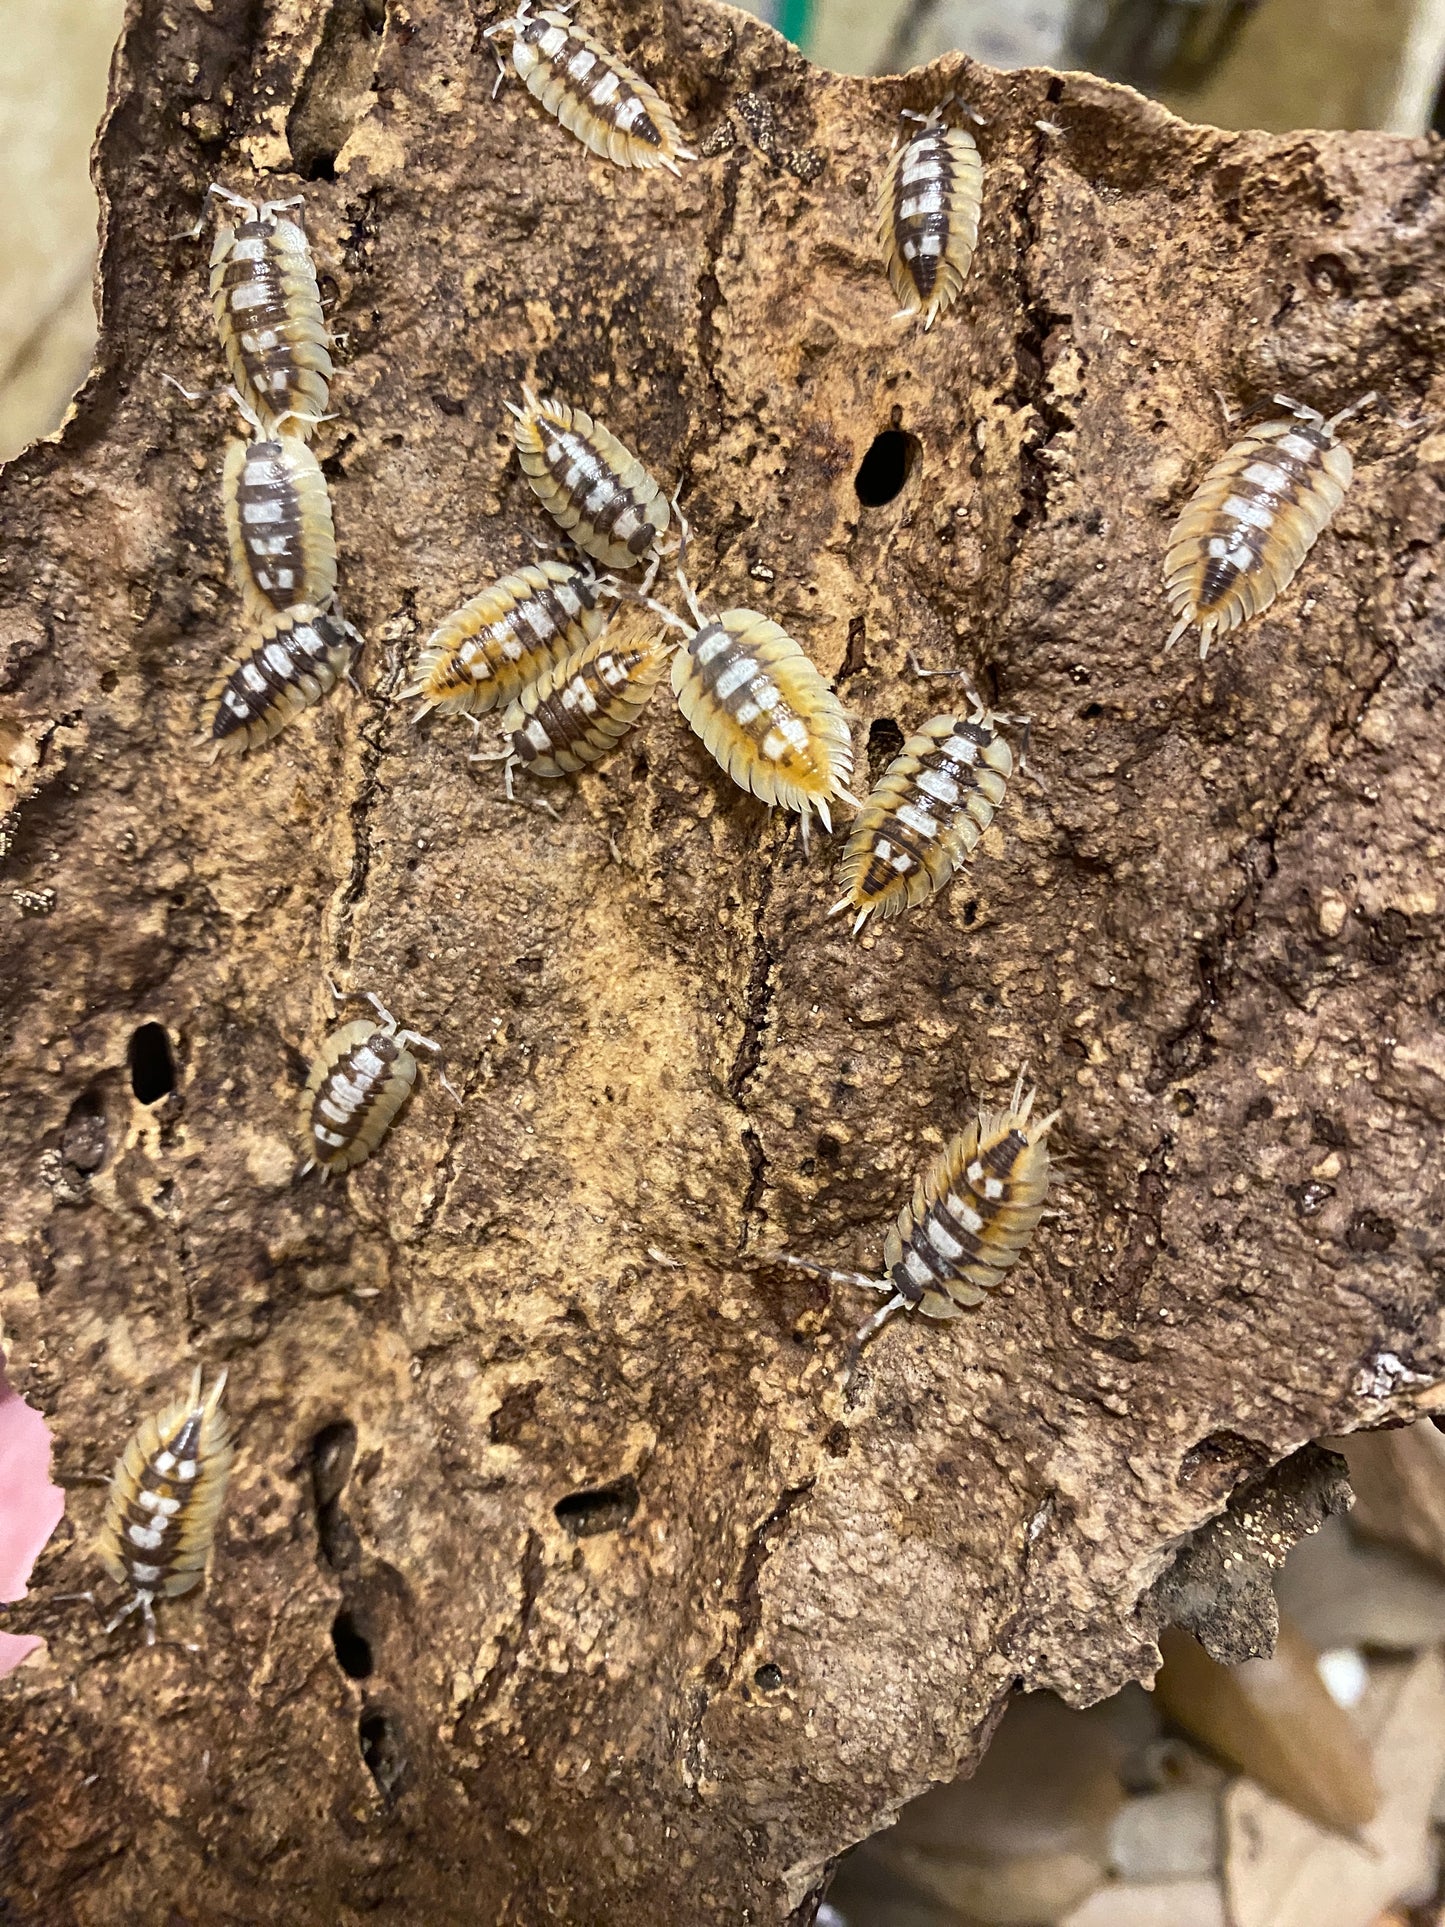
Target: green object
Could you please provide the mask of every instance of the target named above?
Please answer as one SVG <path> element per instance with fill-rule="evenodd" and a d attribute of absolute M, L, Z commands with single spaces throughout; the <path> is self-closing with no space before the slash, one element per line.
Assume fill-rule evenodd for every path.
<path fill-rule="evenodd" d="M 783 36 L 801 49 L 805 50 L 811 24 L 812 0 L 780 0 L 778 12 L 778 27 Z"/>

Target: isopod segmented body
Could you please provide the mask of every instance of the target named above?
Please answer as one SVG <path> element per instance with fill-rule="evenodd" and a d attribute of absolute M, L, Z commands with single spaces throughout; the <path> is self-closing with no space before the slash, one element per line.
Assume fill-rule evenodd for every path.
<path fill-rule="evenodd" d="M 850 731 L 840 701 L 794 639 L 769 618 L 749 609 L 734 608 L 708 619 L 688 592 L 696 625 L 673 657 L 672 686 L 685 719 L 733 781 L 765 802 L 801 813 L 805 842 L 812 810 L 831 831 L 830 803 L 835 796 L 855 802 L 847 787 L 854 766 Z"/>
<path fill-rule="evenodd" d="M 1291 581 L 1342 500 L 1354 477 L 1350 451 L 1335 439 L 1339 425 L 1375 400 L 1371 393 L 1326 421 L 1319 413 L 1276 395 L 1275 401 L 1293 412 L 1254 427 L 1215 462 L 1177 520 L 1165 562 L 1165 584 L 1176 622 L 1165 647 L 1172 646 L 1192 624 L 1200 629 L 1200 658 L 1206 657 L 1211 643 L 1269 607 Z"/>
<path fill-rule="evenodd" d="M 943 123 L 941 106 L 934 111 L 891 160 L 878 197 L 881 249 L 889 277 L 904 313 L 921 316 L 926 330 L 953 303 L 968 273 L 977 245 L 983 188 L 983 168 L 976 142 L 966 130 Z"/>
<path fill-rule="evenodd" d="M 380 1144 L 412 1090 L 419 1069 L 413 1046 L 440 1054 L 440 1045 L 412 1030 L 402 1029 L 374 996 L 367 995 L 376 1017 L 355 1020 L 339 1027 L 326 1039 L 310 1070 L 300 1106 L 301 1129 L 309 1156 L 301 1174 L 316 1164 L 326 1177 L 341 1174 L 368 1158 Z"/>
<path fill-rule="evenodd" d="M 325 612 L 295 616 L 229 667 L 211 689 L 212 714 L 203 739 L 215 754 L 243 751 L 271 740 L 305 709 L 317 703 L 346 672 L 363 639 L 334 606 Z"/>
<path fill-rule="evenodd" d="M 997 718 L 975 698 L 972 715 L 942 714 L 927 721 L 906 742 L 865 801 L 853 825 L 838 874 L 845 894 L 828 914 L 854 910 L 853 935 L 858 933 L 871 914 L 890 919 L 936 894 L 971 855 L 1001 804 L 1014 767 L 1013 753 L 997 727 Z"/>
<path fill-rule="evenodd" d="M 949 1319 L 980 1303 L 1022 1257 L 1046 1209 L 1052 1167 L 1046 1136 L 1060 1113 L 1033 1119 L 1034 1090 L 1024 1096 L 1021 1071 L 1008 1106 L 999 1111 L 981 1110 L 973 1124 L 952 1139 L 916 1181 L 912 1196 L 885 1237 L 883 1280 L 821 1267 L 782 1253 L 779 1260 L 837 1281 L 891 1293 L 887 1303 L 859 1329 L 852 1356 L 895 1311 L 918 1309 L 930 1318 Z"/>
<path fill-rule="evenodd" d="M 600 634 L 607 618 L 598 602 L 603 586 L 594 575 L 557 560 L 545 560 L 503 577 L 456 609 L 430 636 L 417 662 L 417 680 L 401 694 L 405 700 L 420 695 L 425 699 L 416 719 L 435 708 L 450 714 L 478 716 L 514 699 L 525 686 Z"/>
<path fill-rule="evenodd" d="M 516 72 L 539 102 L 594 153 L 622 167 L 649 169 L 664 167 L 677 174 L 679 160 L 696 158 L 683 144 L 676 118 L 649 83 L 571 18 L 565 8 L 547 8 L 534 15 L 530 0 L 521 0 L 516 14 L 488 28 L 488 38 L 508 30 L 512 34 L 511 59 Z"/>
<path fill-rule="evenodd" d="M 515 418 L 513 434 L 522 469 L 544 507 L 584 552 L 610 567 L 632 568 L 649 557 L 670 524 L 669 501 L 642 461 L 583 410 L 552 399 L 540 399 L 524 385 L 524 407 L 506 404 Z"/>
<path fill-rule="evenodd" d="M 223 352 L 236 387 L 269 433 L 308 437 L 315 422 L 326 414 L 333 367 L 314 265 L 301 219 L 285 218 L 287 210 L 304 206 L 300 196 L 284 201 L 254 203 L 214 184 L 206 197 L 223 203 L 227 211 L 218 220 L 210 267 L 211 294 Z"/>
<path fill-rule="evenodd" d="M 551 778 L 574 772 L 606 755 L 637 720 L 665 671 L 673 646 L 663 640 L 655 619 L 638 610 L 629 610 L 602 635 L 584 645 L 525 689 L 501 721 L 512 740 L 506 766 L 507 792 L 512 795 L 512 773 L 517 766 L 538 777 Z"/>
<path fill-rule="evenodd" d="M 337 573 L 336 545 L 327 483 L 315 455 L 305 443 L 292 437 L 232 443 L 227 453 L 223 481 L 225 519 L 235 575 L 247 614 L 267 636 L 278 629 L 295 613 L 312 613 L 327 606 L 335 592 Z"/>
<path fill-rule="evenodd" d="M 148 1641 L 154 1640 L 154 1600 L 182 1595 L 199 1584 L 207 1563 L 234 1453 L 227 1418 L 219 1406 L 227 1375 L 223 1370 L 206 1398 L 202 1399 L 202 1371 L 197 1367 L 188 1397 L 146 1420 L 132 1436 L 114 1470 L 96 1553 L 110 1577 L 132 1589 L 133 1596 L 106 1628 L 109 1632 L 132 1611 L 142 1612 Z"/>

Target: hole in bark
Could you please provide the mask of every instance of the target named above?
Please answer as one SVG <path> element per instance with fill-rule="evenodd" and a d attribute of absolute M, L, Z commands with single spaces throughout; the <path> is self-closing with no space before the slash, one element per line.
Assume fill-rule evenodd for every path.
<path fill-rule="evenodd" d="M 337 1662 L 349 1678 L 364 1679 L 370 1676 L 373 1670 L 372 1645 L 359 1628 L 351 1612 L 343 1607 L 336 1615 L 332 1625 L 331 1636 Z"/>
<path fill-rule="evenodd" d="M 352 1468 L 357 1440 L 355 1425 L 343 1419 L 325 1427 L 314 1437 L 310 1451 L 313 1500 L 316 1514 L 319 1551 L 333 1569 L 348 1568 L 357 1561 L 360 1550 L 356 1535 L 339 1502 Z"/>
<path fill-rule="evenodd" d="M 903 431 L 892 429 L 878 435 L 865 455 L 855 477 L 855 489 L 861 503 L 867 507 L 882 506 L 894 500 L 902 490 L 921 453 L 921 445 L 917 438 Z"/>
<path fill-rule="evenodd" d="M 1350 1249 L 1363 1253 L 1380 1253 L 1392 1247 L 1397 1235 L 1397 1228 L 1393 1219 L 1369 1209 L 1361 1209 L 1352 1215 L 1345 1233 L 1345 1242 Z"/>
<path fill-rule="evenodd" d="M 867 742 L 867 757 L 871 776 L 876 779 L 885 767 L 902 750 L 905 740 L 902 730 L 892 717 L 883 717 L 876 720 L 870 725 Z"/>
<path fill-rule="evenodd" d="M 386 1712 L 380 1707 L 372 1706 L 362 1711 L 358 1725 L 359 1745 L 363 1760 L 383 1797 L 389 1800 L 395 1796 L 405 1771 L 405 1762 L 398 1734 Z"/>
<path fill-rule="evenodd" d="M 635 1481 L 628 1475 L 604 1486 L 579 1490 L 559 1500 L 554 1508 L 554 1515 L 565 1530 L 575 1537 L 591 1536 L 626 1528 L 636 1510 L 640 1495 Z"/>
<path fill-rule="evenodd" d="M 1307 272 L 1311 285 L 1318 294 L 1350 296 L 1354 288 L 1354 278 L 1348 266 L 1336 255 L 1327 253 L 1314 258 L 1308 265 Z"/>
<path fill-rule="evenodd" d="M 64 1163 L 78 1175 L 88 1177 L 104 1165 L 108 1147 L 108 1134 L 103 1097 L 97 1089 L 91 1088 L 81 1093 L 74 1101 L 67 1116 L 61 1139 L 61 1152 Z"/>
<path fill-rule="evenodd" d="M 370 102 L 385 20 L 385 0 L 332 0 L 322 34 L 286 128 L 295 169 L 304 179 L 334 181 L 337 155 Z"/>
<path fill-rule="evenodd" d="M 754 1681 L 761 1691 L 770 1692 L 778 1690 L 783 1684 L 783 1674 L 776 1664 L 766 1663 L 755 1670 Z"/>
<path fill-rule="evenodd" d="M 151 1022 L 140 1026 L 131 1036 L 127 1056 L 133 1093 L 141 1104 L 151 1106 L 174 1090 L 176 1079 L 175 1063 L 169 1036 L 164 1026 Z"/>
<path fill-rule="evenodd" d="M 1293 1202 L 1296 1215 L 1303 1219 L 1318 1215 L 1332 1197 L 1336 1195 L 1336 1187 L 1320 1180 L 1310 1180 L 1299 1185 L 1287 1187 L 1287 1191 Z"/>

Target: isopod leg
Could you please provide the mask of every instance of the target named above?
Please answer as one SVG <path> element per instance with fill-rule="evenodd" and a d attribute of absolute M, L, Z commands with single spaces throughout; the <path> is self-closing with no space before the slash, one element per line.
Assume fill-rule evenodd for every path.
<path fill-rule="evenodd" d="M 889 1281 L 876 1279 L 863 1274 L 830 1268 L 785 1252 L 773 1252 L 766 1255 L 766 1262 L 785 1265 L 808 1272 L 829 1282 L 878 1291 L 890 1291 L 892 1287 Z"/>
<path fill-rule="evenodd" d="M 905 1308 L 908 1301 L 900 1294 L 896 1293 L 860 1326 L 845 1356 L 842 1374 L 842 1385 L 845 1392 L 851 1384 L 864 1348 L 883 1326 L 900 1310 Z"/>

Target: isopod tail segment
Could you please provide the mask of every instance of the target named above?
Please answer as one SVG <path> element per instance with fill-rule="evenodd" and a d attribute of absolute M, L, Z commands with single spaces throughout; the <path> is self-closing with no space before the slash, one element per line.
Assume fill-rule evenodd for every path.
<path fill-rule="evenodd" d="M 1023 1091 L 1025 1070 L 1020 1069 L 1008 1107 L 998 1111 L 981 1110 L 972 1124 L 951 1140 L 916 1181 L 910 1201 L 900 1211 L 884 1242 L 882 1279 L 826 1267 L 779 1252 L 774 1259 L 838 1283 L 888 1293 L 888 1301 L 859 1328 L 845 1360 L 845 1388 L 864 1345 L 900 1310 L 920 1310 L 927 1317 L 949 1320 L 978 1305 L 1022 1257 L 1045 1213 L 1052 1171 L 1047 1137 L 1060 1112 L 1034 1118 L 1035 1090 Z"/>
<path fill-rule="evenodd" d="M 1337 437 L 1338 428 L 1378 400 L 1373 390 L 1326 420 L 1320 412 L 1279 393 L 1272 400 L 1288 413 L 1251 426 L 1211 465 L 1175 520 L 1165 557 L 1164 584 L 1175 620 L 1164 645 L 1167 652 L 1191 627 L 1199 627 L 1201 662 L 1214 642 L 1265 612 L 1291 583 L 1353 483 L 1354 466 L 1350 451 Z"/>
<path fill-rule="evenodd" d="M 681 629 L 684 641 L 672 659 L 672 687 L 685 720 L 732 781 L 770 806 L 797 811 L 806 853 L 812 811 L 831 833 L 831 803 L 836 797 L 861 807 L 847 786 L 853 770 L 853 750 L 847 716 L 838 697 L 795 640 L 769 618 L 754 610 L 735 607 L 707 617 L 686 575 L 678 570 L 678 584 L 695 626 L 655 604 L 672 626 Z"/>

